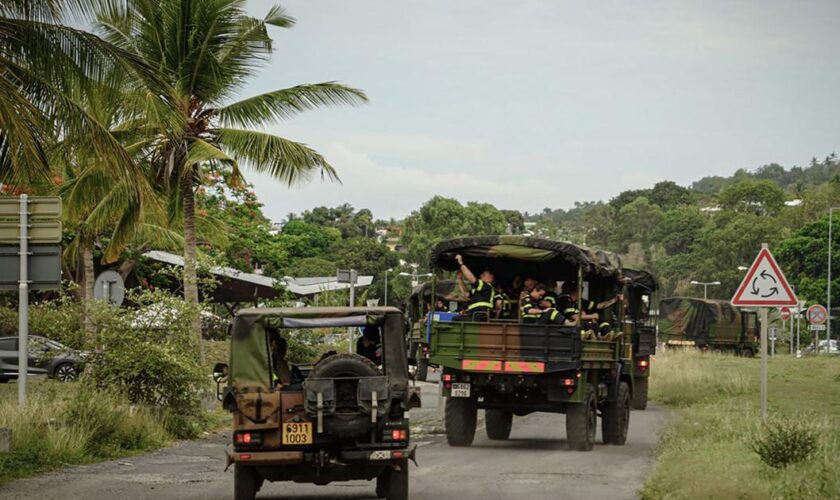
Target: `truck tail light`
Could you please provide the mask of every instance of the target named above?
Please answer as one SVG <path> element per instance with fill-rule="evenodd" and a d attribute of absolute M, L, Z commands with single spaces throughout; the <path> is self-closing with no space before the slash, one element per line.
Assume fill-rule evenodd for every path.
<path fill-rule="evenodd" d="M 562 383 L 564 386 L 571 387 L 575 385 L 576 383 L 576 379 L 572 378 L 565 378 L 567 379 L 563 379 Z"/>
<path fill-rule="evenodd" d="M 443 374 L 442 377 L 443 382 L 451 382 L 452 380 L 452 375 L 450 374 Z"/>
<path fill-rule="evenodd" d="M 649 360 L 646 358 L 638 360 L 638 366 L 641 371 L 645 371 L 649 366 Z"/>
<path fill-rule="evenodd" d="M 407 439 L 407 431 L 405 430 L 394 429 L 393 431 L 392 429 L 391 436 L 393 441 L 406 441 Z"/>

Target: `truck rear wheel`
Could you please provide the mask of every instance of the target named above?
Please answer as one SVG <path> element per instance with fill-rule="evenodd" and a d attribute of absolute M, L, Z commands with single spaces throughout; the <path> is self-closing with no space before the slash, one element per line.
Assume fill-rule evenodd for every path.
<path fill-rule="evenodd" d="M 507 440 L 510 435 L 512 427 L 513 413 L 500 410 L 486 410 L 485 415 L 486 419 L 485 423 L 486 431 L 488 438 L 492 440 Z"/>
<path fill-rule="evenodd" d="M 423 357 L 417 360 L 417 366 L 415 376 L 415 380 L 424 382 L 427 380 L 429 364 L 429 360 Z"/>
<path fill-rule="evenodd" d="M 566 430 L 568 446 L 570 450 L 581 451 L 589 451 L 593 448 L 595 439 L 597 419 L 597 401 L 595 389 L 591 384 L 585 384 L 583 402 L 576 404 L 570 404 L 567 409 L 566 414 Z"/>
<path fill-rule="evenodd" d="M 605 444 L 624 445 L 626 441 L 629 425 L 631 402 L 629 385 L 625 382 L 621 382 L 618 388 L 616 400 L 608 402 L 604 407 L 602 418 L 602 435 Z"/>
<path fill-rule="evenodd" d="M 262 481 L 260 475 L 254 467 L 246 466 L 237 462 L 234 466 L 234 500 L 254 500 L 256 495 L 260 488 Z"/>
<path fill-rule="evenodd" d="M 649 381 L 649 377 L 638 377 L 634 379 L 634 390 L 632 400 L 632 408 L 636 410 L 646 410 L 648 399 Z"/>
<path fill-rule="evenodd" d="M 461 447 L 466 447 L 471 445 L 474 439 L 477 422 L 477 400 L 473 398 L 455 398 L 451 397 L 446 399 L 445 408 L 445 423 L 447 442 L 450 446 Z"/>

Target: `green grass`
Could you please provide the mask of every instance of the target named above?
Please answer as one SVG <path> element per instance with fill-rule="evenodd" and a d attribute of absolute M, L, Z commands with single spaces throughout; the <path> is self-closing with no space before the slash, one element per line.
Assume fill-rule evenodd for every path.
<path fill-rule="evenodd" d="M 753 444 L 764 431 L 759 414 L 759 360 L 693 351 L 671 351 L 658 354 L 652 365 L 651 400 L 676 408 L 676 419 L 665 432 L 657 452 L 656 466 L 641 492 L 642 498 L 650 499 L 741 498 L 745 499 L 788 498 L 840 498 L 840 359 L 827 357 L 798 359 L 780 356 L 770 360 L 768 390 L 769 412 L 772 419 L 794 419 L 804 422 L 819 433 L 819 444 L 816 454 L 806 461 L 780 470 L 764 464 L 753 450 Z"/>

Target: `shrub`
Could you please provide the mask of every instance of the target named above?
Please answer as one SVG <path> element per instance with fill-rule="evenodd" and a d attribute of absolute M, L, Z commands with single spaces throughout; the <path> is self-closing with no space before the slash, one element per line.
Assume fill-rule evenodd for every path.
<path fill-rule="evenodd" d="M 126 395 L 131 403 L 157 407 L 186 418 L 201 416 L 201 394 L 206 390 L 204 372 L 199 364 L 197 340 L 190 331 L 190 318 L 199 311 L 181 299 L 163 291 L 130 292 L 132 302 L 141 306 L 136 311 L 106 307 L 97 307 L 94 320 L 98 333 L 98 345 L 88 362 L 90 366 L 89 377 L 98 388 L 118 391 Z"/>
<path fill-rule="evenodd" d="M 775 468 L 783 468 L 789 465 L 807 460 L 817 450 L 818 436 L 817 431 L 807 423 L 808 419 L 800 418 L 798 419 L 777 419 L 766 425 L 763 434 L 756 438 L 753 444 L 753 449 L 765 464 Z"/>

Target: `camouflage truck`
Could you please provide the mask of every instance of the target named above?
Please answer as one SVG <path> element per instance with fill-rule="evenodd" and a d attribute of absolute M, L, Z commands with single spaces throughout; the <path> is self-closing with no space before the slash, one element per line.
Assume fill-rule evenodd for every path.
<path fill-rule="evenodd" d="M 408 460 L 414 459 L 414 449 L 410 447 L 408 409 L 419 404 L 419 398 L 409 389 L 404 340 L 404 317 L 397 308 L 254 308 L 241 310 L 234 319 L 229 364 L 218 363 L 214 368 L 218 398 L 233 417 L 232 442 L 226 450 L 228 466 L 234 466 L 234 496 L 236 500 L 252 500 L 265 480 L 307 482 L 321 485 L 336 481 L 376 479 L 376 497 L 392 500 L 408 499 Z M 377 325 L 382 333 L 382 365 L 378 366 L 365 357 L 354 354 L 329 352 L 312 365 L 291 365 L 287 382 L 279 380 L 277 366 L 286 363 L 274 346 L 278 335 L 294 342 L 294 331 L 300 329 L 329 329 Z"/>
<path fill-rule="evenodd" d="M 410 366 L 415 366 L 415 380 L 426 381 L 429 367 L 429 347 L 430 325 L 435 313 L 444 313 L 459 309 L 460 304 L 466 303 L 467 299 L 458 288 L 456 282 L 451 280 L 438 280 L 434 288 L 435 292 L 434 299 L 432 297 L 432 283 L 426 283 L 418 286 L 413 289 L 407 304 L 406 311 L 410 325 L 408 332 L 408 342 L 409 350 L 408 360 Z M 439 311 L 435 310 L 435 304 L 438 299 L 444 303 L 444 310 Z"/>
<path fill-rule="evenodd" d="M 470 446 L 474 439 L 479 408 L 485 411 L 487 436 L 495 441 L 509 439 L 514 416 L 524 416 L 534 412 L 565 413 L 567 445 L 572 450 L 588 451 L 593 448 L 599 414 L 604 442 L 622 446 L 626 442 L 634 384 L 634 366 L 630 338 L 617 332 L 623 319 L 623 307 L 616 305 L 600 318 L 612 326 L 616 340 L 584 340 L 580 324 L 524 324 L 519 319 L 476 321 L 468 317 L 452 321 L 433 321 L 431 325 L 430 361 L 442 367 L 441 384 L 445 399 L 445 426 L 447 442 L 453 446 Z M 509 287 L 519 279 L 531 277 L 545 283 L 577 282 L 579 292 L 586 286 L 590 298 L 614 297 L 622 288 L 620 261 L 615 255 L 562 242 L 526 236 L 484 236 L 455 239 L 438 243 L 432 251 L 432 266 L 437 276 L 458 269 L 455 257 L 459 253 L 470 270 L 491 269 L 496 277 L 496 286 Z"/>
<path fill-rule="evenodd" d="M 719 351 L 729 351 L 742 356 L 753 357 L 757 350 L 756 345 L 760 327 L 756 312 L 739 308 L 726 301 L 676 297 L 664 299 L 660 302 L 658 324 L 659 339 L 666 347 L 694 347 Z"/>
<path fill-rule="evenodd" d="M 632 408 L 643 411 L 647 407 L 650 371 L 651 367 L 651 356 L 656 353 L 656 322 L 651 313 L 651 307 L 655 302 L 655 295 L 659 287 L 657 280 L 651 273 L 645 271 L 623 268 L 622 273 L 624 278 L 625 316 L 623 326 L 623 331 L 631 340 L 634 367 Z"/>

